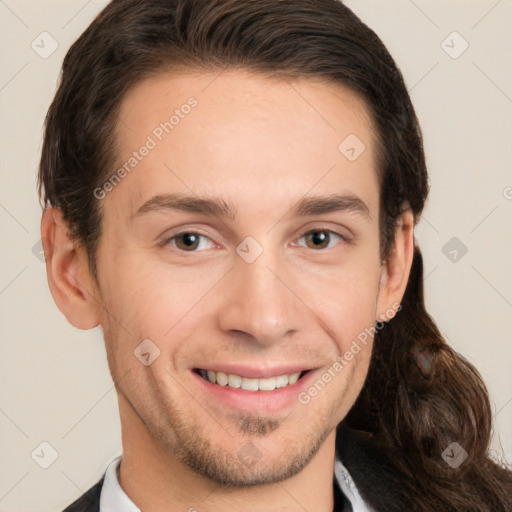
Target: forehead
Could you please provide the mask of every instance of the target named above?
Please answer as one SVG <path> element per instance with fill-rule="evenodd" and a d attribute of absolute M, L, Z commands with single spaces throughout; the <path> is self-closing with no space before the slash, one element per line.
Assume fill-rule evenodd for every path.
<path fill-rule="evenodd" d="M 176 75 L 165 74 L 146 80 L 130 90 L 122 101 L 116 131 L 118 154 L 115 168 L 125 167 L 129 175 L 116 187 L 111 196 L 124 197 L 123 201 L 132 211 L 153 195 L 176 190 L 195 194 L 222 195 L 233 201 L 259 202 L 262 208 L 304 193 L 333 191 L 369 194 L 368 202 L 378 201 L 377 177 L 374 162 L 375 135 L 372 122 L 364 103 L 356 94 L 346 87 L 317 79 L 290 79 L 269 77 L 243 71 L 189 72 Z M 268 205 L 263 199 L 263 193 L 268 199 Z"/>

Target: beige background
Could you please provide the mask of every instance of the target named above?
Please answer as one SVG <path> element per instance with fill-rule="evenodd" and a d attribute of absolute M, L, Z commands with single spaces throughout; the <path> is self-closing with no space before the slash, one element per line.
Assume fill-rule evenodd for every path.
<path fill-rule="evenodd" d="M 512 270 L 512 240 L 510 227 L 512 218 L 512 70 L 511 1 L 351 0 L 347 4 L 380 35 L 402 69 L 423 129 L 432 187 L 429 204 L 415 233 L 424 253 L 427 306 L 451 344 L 479 368 L 488 385 L 497 424 L 493 447 L 503 446 L 507 459 L 512 463 Z M 1 68 L 0 76 L 1 132 L 1 167 L 0 222 L 2 233 L 2 263 L 0 267 L 0 298 L 2 350 L 0 361 L 0 512 L 59 511 L 99 479 L 109 461 L 121 453 L 120 430 L 116 399 L 99 330 L 84 332 L 72 328 L 54 305 L 47 287 L 44 265 L 32 251 L 39 240 L 40 208 L 36 199 L 35 184 L 44 115 L 53 96 L 64 53 L 106 2 L 98 0 L 54 0 L 50 1 L 0 0 Z M 30 456 L 45 441 L 58 452 L 58 459 L 45 471 Z M 30 47 L 45 30 L 58 44 L 56 51 L 45 59 Z M 469 249 L 453 263 L 453 246 L 444 246 L 454 236 Z M 45 51 L 51 51 L 51 40 L 46 38 Z M 469 47 L 459 56 L 466 40 Z"/>

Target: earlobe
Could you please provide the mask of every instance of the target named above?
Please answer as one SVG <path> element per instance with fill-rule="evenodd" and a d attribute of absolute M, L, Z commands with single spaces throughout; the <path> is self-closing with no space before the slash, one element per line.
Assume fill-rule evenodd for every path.
<path fill-rule="evenodd" d="M 57 306 L 72 325 L 80 329 L 90 329 L 96 327 L 100 322 L 100 298 L 94 279 L 90 273 L 86 251 L 74 240 L 70 238 L 68 228 L 61 211 L 55 208 L 46 208 L 43 213 L 41 223 L 41 235 L 46 264 L 47 277 L 50 290 Z"/>
<path fill-rule="evenodd" d="M 382 266 L 382 271 L 379 286 L 376 315 L 376 320 L 390 320 L 390 312 L 396 313 L 394 305 L 399 304 L 403 298 L 409 277 L 414 250 L 414 218 L 413 213 L 408 203 L 404 203 L 401 215 L 396 224 L 394 244 L 387 259 Z"/>

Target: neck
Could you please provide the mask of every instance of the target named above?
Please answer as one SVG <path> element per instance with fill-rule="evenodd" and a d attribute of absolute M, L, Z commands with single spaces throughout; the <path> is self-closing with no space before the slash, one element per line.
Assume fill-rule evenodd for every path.
<path fill-rule="evenodd" d="M 301 472 L 283 481 L 262 485 L 243 487 L 225 487 L 191 470 L 170 453 L 154 438 L 128 403 L 121 396 L 120 406 L 123 454 L 119 472 L 119 483 L 126 494 L 140 509 L 155 512 L 169 512 L 171 505 L 171 510 L 183 510 L 194 512 L 205 510 L 212 510 L 256 512 L 265 509 L 279 510 L 283 512 L 302 512 L 306 510 L 314 510 L 318 512 L 333 512 L 333 484 L 335 445 L 335 429 L 328 435 L 317 452 Z"/>

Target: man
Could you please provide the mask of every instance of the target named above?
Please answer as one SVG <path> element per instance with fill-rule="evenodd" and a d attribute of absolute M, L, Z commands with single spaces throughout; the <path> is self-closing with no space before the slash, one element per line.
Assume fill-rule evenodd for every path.
<path fill-rule="evenodd" d="M 421 256 L 412 234 L 429 190 L 419 127 L 400 73 L 378 37 L 337 0 L 250 1 L 192 0 L 113 0 L 68 51 L 59 88 L 48 115 L 40 169 L 40 188 L 45 204 L 42 223 L 49 287 L 58 306 L 73 325 L 84 330 L 102 325 L 110 370 L 118 395 L 124 454 L 109 465 L 103 479 L 66 511 L 261 510 L 297 511 L 442 510 L 508 510 L 511 474 L 487 458 L 491 414 L 486 391 L 476 371 L 448 347 L 423 306 Z M 457 468 L 448 466 L 440 454 L 454 439 L 468 456 Z"/>

